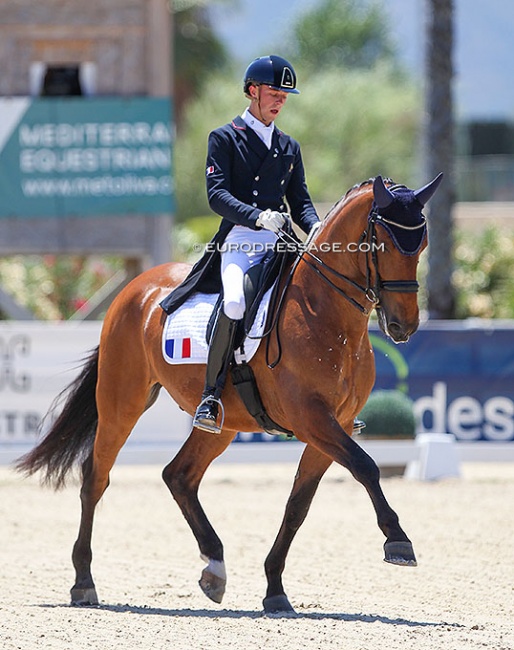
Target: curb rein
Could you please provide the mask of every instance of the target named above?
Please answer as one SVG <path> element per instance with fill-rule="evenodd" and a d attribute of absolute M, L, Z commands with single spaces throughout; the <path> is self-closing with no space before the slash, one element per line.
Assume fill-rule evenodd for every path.
<path fill-rule="evenodd" d="M 405 293 L 417 293 L 419 289 L 419 283 L 415 280 L 381 280 L 378 264 L 378 247 L 376 229 L 377 222 L 407 230 L 415 230 L 426 227 L 426 220 L 424 216 L 421 223 L 414 226 L 407 226 L 385 218 L 379 212 L 374 203 L 368 216 L 368 225 L 359 239 L 358 245 L 369 244 L 366 253 L 366 287 L 345 276 L 328 265 L 289 233 L 283 230 L 278 237 L 289 246 L 294 245 L 296 258 L 292 266 L 278 301 L 274 308 L 274 315 L 271 325 L 261 338 L 267 337 L 266 356 L 267 364 L 270 369 L 274 368 L 280 361 L 282 354 L 277 325 L 285 295 L 297 266 L 300 261 L 304 261 L 321 278 L 339 294 L 362 313 L 368 315 L 373 308 L 380 309 L 380 297 L 381 291 L 385 291 Z M 326 275 L 326 272 L 345 282 L 362 293 L 371 304 L 370 307 L 362 305 L 359 301 L 350 296 Z M 278 352 L 275 361 L 269 363 L 269 349 L 270 339 L 268 335 L 276 329 Z M 372 269 L 375 269 L 375 281 L 372 285 Z"/>

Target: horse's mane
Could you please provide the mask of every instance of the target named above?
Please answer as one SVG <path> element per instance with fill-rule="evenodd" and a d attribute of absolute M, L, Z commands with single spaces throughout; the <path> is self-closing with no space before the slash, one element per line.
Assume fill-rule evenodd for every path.
<path fill-rule="evenodd" d="M 356 184 L 349 188 L 346 192 L 330 209 L 327 213 L 324 219 L 328 219 L 334 212 L 338 210 L 341 204 L 352 198 L 354 194 L 361 190 L 365 187 L 372 185 L 376 177 L 372 177 L 362 181 Z M 395 183 L 391 178 L 385 178 L 384 181 L 387 185 L 394 185 Z"/>

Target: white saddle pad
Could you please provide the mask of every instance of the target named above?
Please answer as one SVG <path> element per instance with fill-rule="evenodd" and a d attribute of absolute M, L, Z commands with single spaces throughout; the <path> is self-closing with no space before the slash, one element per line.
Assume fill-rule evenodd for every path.
<path fill-rule="evenodd" d="M 163 329 L 162 348 L 164 359 L 170 364 L 203 364 L 207 363 L 208 347 L 206 340 L 207 325 L 218 297 L 217 294 L 194 293 L 179 309 L 168 316 Z M 264 295 L 250 331 L 243 344 L 244 352 L 241 348 L 235 351 L 235 359 L 238 364 L 244 359 L 248 361 L 253 357 L 259 346 L 264 328 L 266 323 L 272 287 Z"/>

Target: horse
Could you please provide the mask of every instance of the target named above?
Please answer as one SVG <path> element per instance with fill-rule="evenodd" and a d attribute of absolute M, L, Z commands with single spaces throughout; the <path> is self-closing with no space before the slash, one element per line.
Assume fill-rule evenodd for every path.
<path fill-rule="evenodd" d="M 289 548 L 308 511 L 320 480 L 334 461 L 347 469 L 368 493 L 376 513 L 378 525 L 384 536 L 384 561 L 402 566 L 416 566 L 413 546 L 381 489 L 378 465 L 351 436 L 355 416 L 359 414 L 372 389 L 375 377 L 374 355 L 367 332 L 370 315 L 374 309 L 383 332 L 396 343 L 407 341 L 419 326 L 416 271 L 420 255 L 427 245 L 427 226 L 422 210 L 439 185 L 442 174 L 416 192 L 379 176 L 354 186 L 331 208 L 308 247 L 304 247 L 281 277 L 282 297 L 270 349 L 280 354 L 280 362 L 270 364 L 263 342 L 250 362 L 268 415 L 305 444 L 279 531 L 264 564 L 268 587 L 262 604 L 265 612 L 295 612 L 283 588 L 282 578 Z M 91 571 L 91 538 L 95 508 L 109 484 L 109 475 L 118 454 L 141 415 L 153 404 L 162 386 L 186 412 L 193 414 L 203 390 L 205 365 L 170 365 L 164 361 L 160 345 L 166 315 L 158 303 L 187 276 L 190 266 L 180 263 L 168 263 L 149 269 L 134 279 L 116 296 L 105 316 L 99 346 L 90 352 L 78 377 L 66 388 L 60 413 L 39 443 L 17 461 L 16 469 L 28 475 L 43 471 L 42 482 L 59 489 L 75 466 L 81 468 L 81 520 L 72 555 L 76 581 L 71 589 L 71 604 L 93 605 L 99 602 Z M 221 604 L 227 582 L 223 544 L 210 523 L 197 495 L 200 483 L 209 465 L 226 449 L 237 433 L 259 431 L 229 378 L 223 396 L 225 419 L 220 436 L 193 429 L 176 455 L 162 471 L 162 477 L 196 538 L 204 566 L 199 583 L 207 598 Z"/>

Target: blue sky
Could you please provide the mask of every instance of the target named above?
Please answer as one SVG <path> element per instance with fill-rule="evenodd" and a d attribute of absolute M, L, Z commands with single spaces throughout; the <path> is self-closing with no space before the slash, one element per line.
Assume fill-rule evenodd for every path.
<path fill-rule="evenodd" d="M 455 103 L 458 116 L 465 119 L 509 119 L 514 121 L 514 88 L 512 69 L 514 62 L 514 0 L 455 0 L 455 44 L 454 63 L 456 72 L 455 85 Z M 279 54 L 277 46 L 282 36 L 290 33 L 294 19 L 302 12 L 316 5 L 319 0 L 238 0 L 236 7 L 215 7 L 212 11 L 216 31 L 226 43 L 234 57 L 241 62 L 242 71 L 249 61 L 256 56 L 269 53 L 273 49 Z M 425 0 L 384 0 L 387 16 L 401 58 L 407 67 L 422 81 L 424 46 L 424 14 Z"/>

